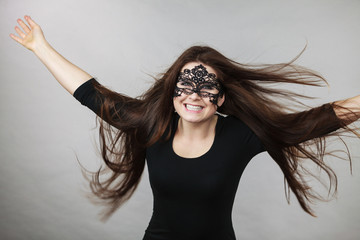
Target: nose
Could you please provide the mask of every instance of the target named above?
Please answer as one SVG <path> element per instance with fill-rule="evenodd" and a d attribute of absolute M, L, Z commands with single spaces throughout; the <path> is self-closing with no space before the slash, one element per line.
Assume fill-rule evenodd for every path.
<path fill-rule="evenodd" d="M 190 96 L 189 94 L 189 98 L 195 100 L 201 99 L 201 96 L 200 98 L 199 93 L 195 92 L 193 92 Z"/>

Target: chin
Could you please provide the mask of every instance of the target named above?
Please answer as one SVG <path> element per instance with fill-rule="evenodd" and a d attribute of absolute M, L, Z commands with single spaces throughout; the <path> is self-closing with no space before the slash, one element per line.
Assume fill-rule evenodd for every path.
<path fill-rule="evenodd" d="M 205 112 L 201 114 L 197 114 L 185 112 L 178 112 L 179 116 L 185 121 L 186 121 L 190 123 L 198 123 L 205 122 L 211 120 L 215 113 L 215 112 Z"/>
<path fill-rule="evenodd" d="M 180 116 L 183 120 L 191 123 L 198 123 L 204 121 L 204 119 L 197 118 L 193 117 Z"/>

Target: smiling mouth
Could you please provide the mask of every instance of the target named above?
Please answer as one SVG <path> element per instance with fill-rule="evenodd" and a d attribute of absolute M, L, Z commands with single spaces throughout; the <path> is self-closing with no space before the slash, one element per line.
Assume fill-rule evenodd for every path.
<path fill-rule="evenodd" d="M 203 107 L 195 105 L 187 104 L 185 104 L 185 108 L 188 110 L 193 111 L 200 111 L 204 108 Z"/>

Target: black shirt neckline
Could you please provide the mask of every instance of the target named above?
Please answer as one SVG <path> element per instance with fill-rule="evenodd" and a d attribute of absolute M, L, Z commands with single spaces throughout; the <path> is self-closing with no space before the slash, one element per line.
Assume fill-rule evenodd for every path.
<path fill-rule="evenodd" d="M 208 151 L 203 154 L 200 156 L 192 158 L 183 157 L 179 155 L 176 153 L 175 152 L 173 148 L 173 142 L 174 136 L 178 126 L 178 124 L 180 117 L 177 113 L 175 116 L 175 117 L 173 125 L 174 126 L 174 130 L 169 141 L 171 152 L 172 155 L 176 158 L 180 160 L 189 160 L 193 161 L 198 160 L 205 158 L 206 158 L 207 155 L 211 154 L 211 153 L 216 145 L 220 128 L 223 122 L 223 119 L 224 117 L 218 114 L 215 114 L 218 116 L 217 121 L 215 127 L 215 134 L 214 139 L 211 146 Z"/>

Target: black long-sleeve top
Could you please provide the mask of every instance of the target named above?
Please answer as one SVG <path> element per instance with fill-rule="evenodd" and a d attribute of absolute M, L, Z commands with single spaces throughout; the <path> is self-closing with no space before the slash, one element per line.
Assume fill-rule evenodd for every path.
<path fill-rule="evenodd" d="M 263 145 L 259 139 L 249 127 L 241 121 L 231 116 L 225 117 L 219 115 L 216 126 L 214 141 L 209 151 L 199 157 L 193 158 L 184 158 L 176 154 L 172 147 L 172 143 L 175 130 L 167 141 L 160 141 L 146 149 L 146 161 L 148 168 L 150 184 L 152 189 L 154 200 L 152 217 L 142 240 L 236 240 L 231 217 L 233 204 L 239 182 L 244 169 L 252 158 L 259 153 L 265 151 Z M 82 104 L 87 106 L 95 112 L 99 112 L 99 104 L 95 99 L 97 92 L 92 85 L 99 83 L 92 79 L 82 85 L 75 91 L 74 95 Z M 176 130 L 179 118 L 178 114 L 174 113 L 173 123 Z M 328 110 L 328 115 L 335 116 L 334 110 Z"/>

